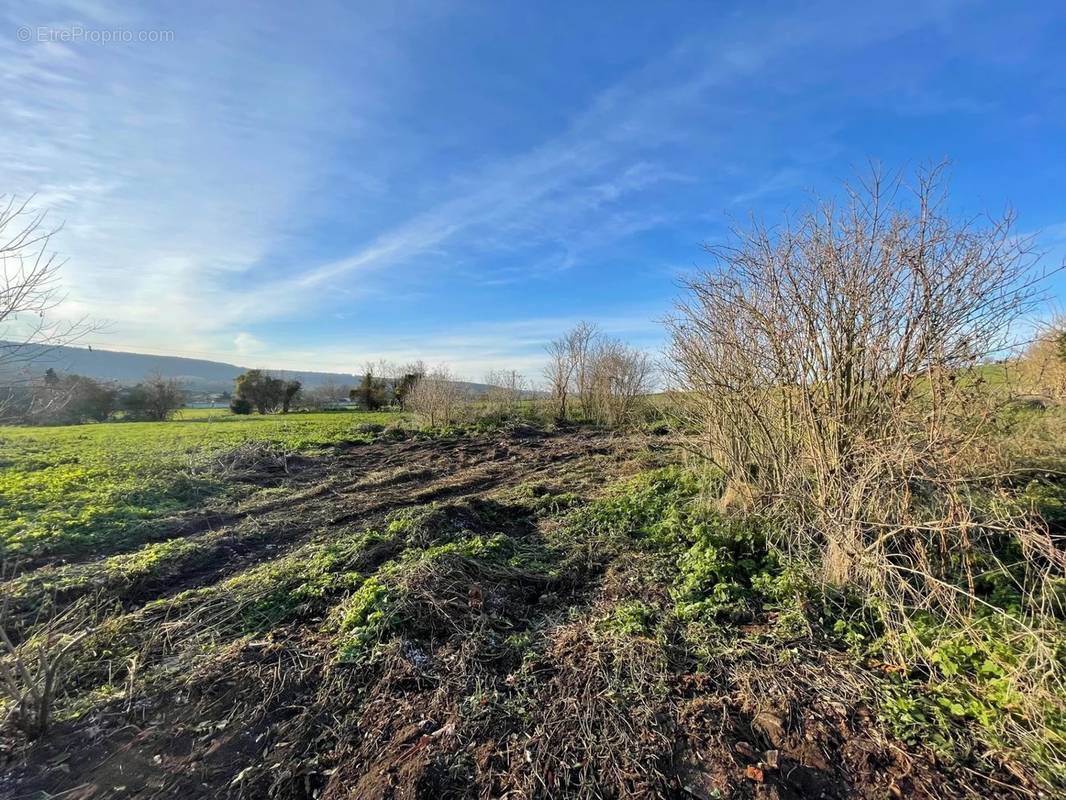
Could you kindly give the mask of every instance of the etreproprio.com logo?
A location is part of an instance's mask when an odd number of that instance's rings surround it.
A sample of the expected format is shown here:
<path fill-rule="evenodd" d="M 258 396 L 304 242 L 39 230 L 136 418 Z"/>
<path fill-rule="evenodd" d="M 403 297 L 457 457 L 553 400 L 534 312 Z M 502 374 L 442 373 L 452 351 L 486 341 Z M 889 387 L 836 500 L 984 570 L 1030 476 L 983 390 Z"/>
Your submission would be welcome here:
<path fill-rule="evenodd" d="M 108 29 L 90 28 L 76 24 L 66 27 L 44 26 L 22 26 L 17 29 L 16 37 L 20 42 L 57 43 L 93 43 L 100 44 L 145 42 L 146 43 L 162 43 L 174 41 L 174 34 L 173 30 L 123 29 Z"/>

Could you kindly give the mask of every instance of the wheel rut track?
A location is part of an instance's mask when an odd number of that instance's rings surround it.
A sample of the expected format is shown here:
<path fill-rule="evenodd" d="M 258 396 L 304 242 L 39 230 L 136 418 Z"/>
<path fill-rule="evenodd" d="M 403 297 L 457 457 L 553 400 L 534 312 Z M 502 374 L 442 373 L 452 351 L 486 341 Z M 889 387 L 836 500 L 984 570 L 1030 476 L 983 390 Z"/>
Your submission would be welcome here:
<path fill-rule="evenodd" d="M 387 481 L 380 490 L 357 477 L 341 482 L 330 482 L 299 494 L 293 503 L 272 503 L 268 509 L 251 509 L 243 513 L 242 520 L 253 519 L 270 526 L 272 532 L 253 546 L 235 549 L 235 557 L 177 581 L 172 580 L 164 595 L 208 585 L 261 561 L 260 557 L 269 547 L 271 560 L 282 558 L 296 548 L 315 539 L 325 539 L 337 534 L 338 528 L 369 527 L 396 511 L 442 501 L 461 501 L 478 497 L 512 484 L 524 482 L 544 471 L 589 456 L 589 448 L 603 453 L 602 442 L 562 452 L 551 450 L 546 458 L 537 456 L 535 448 L 519 454 L 494 447 L 485 461 L 485 445 L 499 445 L 499 439 L 488 438 L 475 446 L 467 445 L 456 449 L 470 459 L 456 470 L 441 474 L 413 493 L 410 483 L 426 470 L 425 465 L 417 464 L 414 472 Z M 360 506 L 323 519 L 322 498 L 330 496 L 340 501 L 353 501 Z M 375 471 L 404 462 L 403 457 L 395 456 L 379 463 Z M 428 448 L 440 466 L 439 450 Z M 294 518 L 305 520 L 294 530 L 291 525 Z M 451 464 L 444 458 L 444 470 Z"/>
<path fill-rule="evenodd" d="M 509 485 L 525 482 L 543 473 L 548 477 L 565 464 L 609 451 L 604 435 L 585 431 L 518 438 L 486 435 L 473 438 L 384 442 L 361 446 L 339 445 L 330 453 L 310 459 L 283 483 L 287 496 L 259 503 L 253 500 L 234 510 L 214 510 L 174 522 L 174 518 L 157 523 L 161 530 L 146 545 L 180 538 L 195 543 L 184 560 L 173 564 L 173 570 L 132 580 L 105 574 L 82 585 L 70 579 L 100 567 L 100 561 L 86 561 L 43 568 L 56 583 L 64 582 L 74 587 L 51 595 L 49 613 L 16 617 L 12 633 L 19 638 L 25 625 L 36 624 L 59 614 L 85 595 L 101 592 L 118 601 L 127 614 L 150 602 L 214 584 L 258 564 L 279 560 L 307 542 L 336 536 L 340 530 L 379 524 L 392 512 L 436 502 L 456 502 L 478 497 Z"/>

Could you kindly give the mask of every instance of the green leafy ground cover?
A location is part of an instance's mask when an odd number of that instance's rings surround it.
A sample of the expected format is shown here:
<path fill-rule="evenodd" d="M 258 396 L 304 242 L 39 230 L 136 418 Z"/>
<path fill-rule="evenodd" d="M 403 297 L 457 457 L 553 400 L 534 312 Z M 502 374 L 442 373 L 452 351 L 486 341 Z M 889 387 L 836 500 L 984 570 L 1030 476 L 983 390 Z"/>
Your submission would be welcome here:
<path fill-rule="evenodd" d="M 248 490 L 195 467 L 210 453 L 228 450 L 250 441 L 264 442 L 288 451 L 307 451 L 343 440 L 362 438 L 356 427 L 368 423 L 388 425 L 400 419 L 397 413 L 317 413 L 239 417 L 213 409 L 192 409 L 171 422 L 117 423 L 35 428 L 0 427 L 0 561 L 112 551 L 137 540 L 146 522 L 199 505 L 207 498 Z"/>
<path fill-rule="evenodd" d="M 575 513 L 569 525 L 583 534 L 606 535 L 615 547 L 648 547 L 660 560 L 653 574 L 640 575 L 641 582 L 658 581 L 667 589 L 658 608 L 639 601 L 622 601 L 603 625 L 622 635 L 655 635 L 662 639 L 679 628 L 692 653 L 702 653 L 709 664 L 752 644 L 753 636 L 736 623 L 768 621 L 769 627 L 755 626 L 754 640 L 763 637 L 786 655 L 787 645 L 802 642 L 850 653 L 857 667 L 867 670 L 875 688 L 869 699 L 886 730 L 909 744 L 930 746 L 948 767 L 963 764 L 975 753 L 1000 754 L 1012 751 L 1049 785 L 1066 786 L 1066 710 L 1062 702 L 1048 704 L 1035 714 L 1027 708 L 1012 679 L 1013 671 L 1030 657 L 1033 644 L 1001 617 L 988 612 L 965 630 L 930 614 L 915 613 L 903 642 L 888 636 L 878 608 L 858 597 L 833 594 L 798 572 L 768 546 L 769 519 L 721 517 L 700 499 L 702 483 L 689 472 L 671 466 L 638 476 Z M 986 600 L 1008 610 L 1012 607 L 1010 586 L 989 583 Z M 1066 658 L 1066 623 L 1050 618 L 1045 623 L 1058 632 L 1053 644 L 1060 662 Z M 1047 498 L 1062 496 L 1046 487 L 1035 507 L 1042 512 L 1057 509 Z M 1018 496 L 1020 504 L 1030 505 L 1032 486 Z"/>

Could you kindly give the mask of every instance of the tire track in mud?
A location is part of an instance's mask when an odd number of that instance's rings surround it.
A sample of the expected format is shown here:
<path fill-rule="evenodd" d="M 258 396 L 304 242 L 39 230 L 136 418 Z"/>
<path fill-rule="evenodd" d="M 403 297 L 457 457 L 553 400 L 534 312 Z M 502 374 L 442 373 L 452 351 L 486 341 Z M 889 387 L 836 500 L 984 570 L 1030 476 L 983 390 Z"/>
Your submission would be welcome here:
<path fill-rule="evenodd" d="M 297 496 L 297 505 L 281 502 L 272 504 L 267 513 L 282 513 L 281 518 L 273 523 L 274 532 L 289 531 L 281 543 L 273 533 L 233 554 L 229 561 L 167 583 L 166 590 L 154 597 L 170 596 L 180 591 L 209 585 L 263 561 L 259 558 L 268 548 L 270 560 L 280 559 L 307 542 L 336 535 L 339 528 L 368 527 L 396 511 L 442 501 L 469 500 L 509 485 L 523 482 L 547 468 L 587 457 L 591 451 L 606 452 L 600 437 L 581 437 L 576 442 L 568 437 L 554 440 L 568 446 L 561 452 L 554 447 L 543 458 L 535 448 L 525 448 L 520 457 L 509 449 L 499 450 L 500 439 L 490 438 L 474 443 L 461 442 L 454 450 L 468 458 L 469 468 L 462 463 L 457 470 L 438 475 L 417 491 L 411 492 L 410 482 L 431 473 L 442 461 L 446 469 L 454 464 L 433 443 L 427 448 L 434 459 L 434 465 L 419 464 L 398 476 L 367 484 L 363 478 L 340 484 L 329 482 Z M 339 515 L 321 516 L 321 499 L 330 495 L 342 501 L 351 498 L 358 506 Z M 304 520 L 295 533 L 289 525 L 296 516 Z M 244 512 L 242 519 L 258 519 L 257 509 Z M 484 457 L 488 445 L 493 446 L 487 462 Z M 394 456 L 388 463 L 405 460 Z M 375 484 L 383 485 L 380 491 L 367 491 L 377 488 Z M 381 472 L 383 464 L 374 473 Z"/>
<path fill-rule="evenodd" d="M 239 554 L 223 553 L 203 571 L 184 571 L 179 582 L 173 575 L 139 607 L 105 619 L 107 652 L 68 681 L 68 686 L 92 692 L 105 671 L 129 669 L 132 688 L 134 670 L 171 670 L 177 650 L 206 648 L 186 664 L 192 671 L 161 693 L 162 676 L 131 695 L 61 727 L 51 746 L 66 757 L 69 774 L 50 769 L 43 751 L 11 779 L 17 784 L 40 787 L 50 793 L 89 790 L 85 797 L 140 796 L 145 798 L 219 796 L 265 797 L 258 787 L 246 789 L 239 776 L 268 757 L 266 748 L 281 743 L 279 725 L 287 725 L 302 708 L 316 714 L 325 651 L 319 649 L 317 627 L 303 622 L 271 631 L 271 636 L 229 647 L 229 633 L 217 634 L 230 620 L 224 585 L 218 596 L 155 606 L 149 602 L 186 588 L 217 585 L 224 577 L 279 560 L 305 542 L 326 541 L 357 526 L 368 527 L 392 511 L 435 502 L 487 504 L 511 509 L 490 495 L 526 482 L 544 483 L 583 494 L 594 493 L 635 456 L 635 440 L 578 429 L 529 438 L 491 436 L 426 442 L 389 453 L 334 453 L 317 460 L 285 484 L 287 497 L 243 507 L 234 528 L 256 524 L 284 540 L 265 540 Z M 523 583 L 512 599 L 531 622 L 561 610 L 556 600 L 542 604 Z M 462 615 L 473 613 L 466 583 L 450 584 L 439 593 Z M 366 550 L 367 567 L 395 556 L 401 543 L 385 541 Z M 483 585 L 490 602 L 511 596 L 503 578 L 500 586 Z M 326 730 L 315 726 L 310 731 L 315 738 L 295 744 L 312 746 Z M 124 663 L 127 643 L 136 645 L 136 661 Z M 286 797 L 317 796 L 300 790 Z M 501 530 L 518 536 L 504 521 Z M 437 597 L 432 584 L 421 589 Z M 343 725 L 358 717 L 341 716 Z M 233 536 L 232 529 L 214 535 Z"/>
<path fill-rule="evenodd" d="M 9 609 L 11 634 L 17 639 L 32 625 L 38 625 L 62 613 L 90 593 L 119 603 L 126 614 L 154 600 L 173 596 L 183 591 L 206 587 L 260 564 L 282 559 L 298 547 L 317 539 L 325 539 L 353 526 L 367 527 L 380 522 L 390 513 L 435 502 L 471 499 L 510 485 L 520 484 L 543 472 L 554 472 L 565 464 L 608 452 L 618 443 L 607 435 L 586 430 L 527 436 L 486 435 L 470 438 L 381 442 L 356 446 L 342 444 L 324 456 L 303 459 L 301 468 L 283 482 L 286 496 L 262 502 L 249 501 L 233 510 L 214 510 L 174 522 L 173 518 L 159 522 L 161 531 L 136 551 L 109 555 L 107 559 L 41 567 L 1 586 L 4 594 L 22 599 Z M 145 575 L 123 573 L 119 564 L 163 543 L 181 541 L 189 545 Z M 37 581 L 42 588 L 38 592 L 16 591 L 16 581 Z"/>

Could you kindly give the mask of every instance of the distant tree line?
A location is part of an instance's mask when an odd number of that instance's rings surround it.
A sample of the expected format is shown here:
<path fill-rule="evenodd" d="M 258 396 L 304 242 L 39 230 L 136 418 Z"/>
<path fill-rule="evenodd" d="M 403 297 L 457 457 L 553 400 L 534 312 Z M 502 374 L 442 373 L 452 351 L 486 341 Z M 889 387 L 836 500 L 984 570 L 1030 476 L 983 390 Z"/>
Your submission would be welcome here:
<path fill-rule="evenodd" d="M 404 410 L 414 388 L 426 374 L 426 367 L 421 361 L 401 366 L 397 366 L 386 361 L 380 361 L 376 364 L 370 363 L 365 364 L 360 384 L 350 392 L 350 400 L 357 403 L 366 410 L 377 410 L 385 407 L 394 406 Z"/>
<path fill-rule="evenodd" d="M 154 374 L 134 386 L 126 387 L 76 374 L 62 374 L 50 368 L 42 375 L 31 380 L 24 379 L 17 384 L 6 388 L 2 422 L 9 424 L 38 425 L 68 425 L 119 419 L 134 421 L 163 421 L 171 418 L 184 402 L 183 392 L 174 380 Z"/>
<path fill-rule="evenodd" d="M 329 381 L 306 390 L 300 380 L 281 378 L 261 369 L 251 369 L 237 377 L 230 407 L 234 414 L 259 414 L 287 413 L 291 410 L 321 410 L 341 405 L 351 405 L 371 411 L 387 408 L 405 410 L 414 389 L 426 372 L 424 364 L 417 362 L 405 365 L 396 365 L 386 361 L 365 364 L 358 384 L 353 387 Z"/>
<path fill-rule="evenodd" d="M 355 387 L 330 382 L 305 390 L 300 380 L 276 376 L 259 369 L 248 370 L 236 378 L 229 406 L 235 415 L 288 413 L 295 410 L 321 410 L 342 406 L 370 411 L 388 409 L 412 412 L 421 423 L 434 427 L 466 421 L 502 420 L 522 416 L 551 416 L 556 419 L 580 419 L 621 426 L 633 418 L 650 381 L 651 363 L 647 355 L 601 334 L 592 326 L 583 323 L 550 345 L 549 394 L 537 391 L 517 370 L 491 371 L 485 379 L 489 389 L 474 395 L 444 366 L 428 367 L 420 361 L 398 366 L 385 361 L 366 364 Z M 3 388 L 4 398 L 0 424 L 64 425 L 115 420 L 165 421 L 184 405 L 186 398 L 177 381 L 153 374 L 132 387 L 49 369 L 42 375 Z"/>
<path fill-rule="evenodd" d="M 298 380 L 288 380 L 276 377 L 258 369 L 251 369 L 236 378 L 234 396 L 230 406 L 234 414 L 250 414 L 254 410 L 261 414 L 278 413 L 288 413 L 302 391 L 302 383 Z"/>

